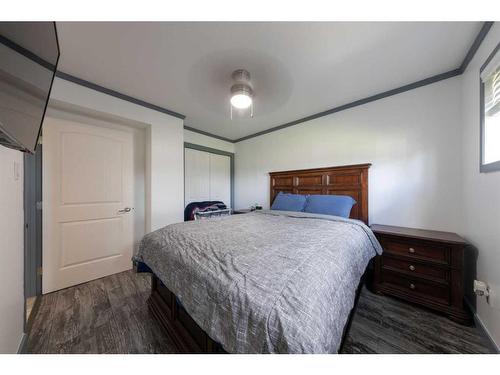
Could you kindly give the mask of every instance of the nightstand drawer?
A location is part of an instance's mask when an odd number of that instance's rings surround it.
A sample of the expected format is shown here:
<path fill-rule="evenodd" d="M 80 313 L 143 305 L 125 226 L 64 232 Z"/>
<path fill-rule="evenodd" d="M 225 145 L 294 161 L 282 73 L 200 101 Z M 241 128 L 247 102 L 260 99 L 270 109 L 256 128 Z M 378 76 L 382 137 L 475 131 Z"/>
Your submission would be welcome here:
<path fill-rule="evenodd" d="M 424 298 L 430 298 L 439 302 L 448 304 L 450 299 L 450 294 L 449 289 L 447 286 L 423 280 L 424 279 L 411 278 L 404 274 L 385 270 L 382 275 L 382 283 L 395 287 L 410 295 L 420 296 Z"/>
<path fill-rule="evenodd" d="M 446 269 L 433 266 L 412 261 L 411 259 L 398 259 L 387 256 L 382 256 L 382 266 L 383 270 L 403 271 L 406 273 L 416 277 L 422 277 L 431 278 L 443 282 L 447 282 L 449 278 L 449 273 Z"/>
<path fill-rule="evenodd" d="M 405 256 L 409 259 L 413 258 L 441 264 L 449 264 L 449 248 L 445 246 L 439 246 L 427 244 L 423 242 L 399 240 L 394 239 L 382 239 L 382 245 L 385 251 L 397 255 L 401 255 Z"/>

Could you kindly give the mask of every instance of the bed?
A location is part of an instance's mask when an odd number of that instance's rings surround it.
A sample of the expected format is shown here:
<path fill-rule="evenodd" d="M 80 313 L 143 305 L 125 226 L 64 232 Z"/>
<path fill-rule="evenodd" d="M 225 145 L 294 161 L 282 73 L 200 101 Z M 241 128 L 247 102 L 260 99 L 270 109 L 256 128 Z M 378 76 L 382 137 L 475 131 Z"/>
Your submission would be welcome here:
<path fill-rule="evenodd" d="M 303 194 L 340 194 L 352 196 L 357 202 L 351 211 L 350 219 L 302 212 L 264 211 L 171 225 L 146 235 L 142 241 L 137 258 L 140 268 L 153 272 L 151 295 L 149 299 L 149 308 L 182 352 L 279 353 L 334 353 L 340 350 L 345 338 L 359 293 L 362 278 L 370 261 L 382 248 L 366 224 L 368 219 L 368 164 L 307 170 L 270 173 L 271 201 L 279 191 Z"/>

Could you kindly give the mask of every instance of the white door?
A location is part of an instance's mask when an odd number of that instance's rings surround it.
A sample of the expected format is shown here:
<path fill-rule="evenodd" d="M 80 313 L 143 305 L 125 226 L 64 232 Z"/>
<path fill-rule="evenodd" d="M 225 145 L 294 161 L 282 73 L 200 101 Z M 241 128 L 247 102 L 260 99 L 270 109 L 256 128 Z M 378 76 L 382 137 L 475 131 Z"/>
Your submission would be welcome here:
<path fill-rule="evenodd" d="M 185 206 L 192 202 L 206 201 L 210 200 L 210 187 L 209 183 L 210 173 L 210 162 L 209 153 L 192 149 L 186 148 L 185 151 Z"/>
<path fill-rule="evenodd" d="M 230 160 L 229 156 L 210 153 L 210 177 L 209 181 L 210 187 L 210 200 L 215 201 L 222 201 L 227 207 L 231 207 L 231 181 Z"/>
<path fill-rule="evenodd" d="M 65 120 L 46 118 L 43 127 L 43 275 L 42 283 L 44 294 L 132 268 L 133 240 L 133 147 L 132 134 L 123 131 L 95 126 L 87 124 Z"/>

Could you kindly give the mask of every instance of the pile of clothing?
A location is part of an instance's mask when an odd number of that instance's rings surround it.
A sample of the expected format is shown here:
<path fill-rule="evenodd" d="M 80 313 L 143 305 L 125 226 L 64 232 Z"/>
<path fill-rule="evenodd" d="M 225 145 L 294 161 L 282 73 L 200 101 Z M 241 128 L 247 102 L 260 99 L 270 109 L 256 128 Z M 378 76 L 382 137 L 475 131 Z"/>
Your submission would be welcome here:
<path fill-rule="evenodd" d="M 215 211 L 220 210 L 227 209 L 227 206 L 221 201 L 205 201 L 201 202 L 195 202 L 189 203 L 186 207 L 184 211 L 184 221 L 194 220 L 197 212 L 202 212 Z"/>

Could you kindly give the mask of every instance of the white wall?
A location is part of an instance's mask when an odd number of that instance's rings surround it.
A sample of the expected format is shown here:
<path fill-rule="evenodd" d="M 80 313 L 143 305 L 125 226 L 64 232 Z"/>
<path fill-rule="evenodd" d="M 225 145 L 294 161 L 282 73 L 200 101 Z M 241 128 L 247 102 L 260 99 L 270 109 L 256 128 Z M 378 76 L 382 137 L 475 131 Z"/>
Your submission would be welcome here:
<path fill-rule="evenodd" d="M 183 169 L 184 140 L 183 131 L 183 120 L 116 98 L 56 77 L 52 90 L 51 100 L 54 100 L 112 116 L 117 116 L 131 121 L 135 121 L 146 124 L 146 160 L 147 166 L 146 189 L 146 231 L 157 229 L 171 223 L 183 221 L 184 174 Z"/>
<path fill-rule="evenodd" d="M 278 131 L 244 141 L 236 144 L 235 208 L 243 208 L 261 202 L 266 208 L 269 204 L 269 172 L 275 171 L 365 163 L 373 163 L 369 173 L 369 211 L 371 223 L 388 224 L 421 228 L 456 231 L 460 228 L 461 206 L 461 188 L 460 81 L 460 77 L 446 80 Z"/>
<path fill-rule="evenodd" d="M 225 141 L 215 138 L 184 129 L 184 140 L 185 142 L 199 145 L 216 149 L 223 151 L 234 153 L 235 151 L 235 144 L 230 142 Z"/>
<path fill-rule="evenodd" d="M 0 146 L 0 297 L 0 353 L 16 353 L 18 349 L 23 333 L 24 301 L 24 292 L 23 288 L 24 282 L 24 249 L 23 226 L 24 221 L 23 202 L 23 153 Z M 17 163 L 17 180 L 14 173 L 14 163 Z"/>
<path fill-rule="evenodd" d="M 466 239 L 478 249 L 477 278 L 486 281 L 490 286 L 494 295 L 491 299 L 492 305 L 487 304 L 483 298 L 477 298 L 477 315 L 489 332 L 490 336 L 495 340 L 497 347 L 500 346 L 500 196 L 500 171 L 489 173 L 479 173 L 479 70 L 481 66 L 500 40 L 500 24 L 496 21 L 462 77 L 463 150 L 463 182 L 464 214 L 463 233 Z"/>

